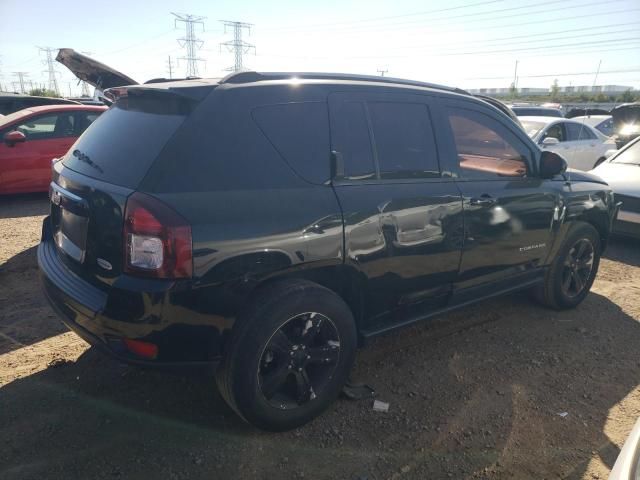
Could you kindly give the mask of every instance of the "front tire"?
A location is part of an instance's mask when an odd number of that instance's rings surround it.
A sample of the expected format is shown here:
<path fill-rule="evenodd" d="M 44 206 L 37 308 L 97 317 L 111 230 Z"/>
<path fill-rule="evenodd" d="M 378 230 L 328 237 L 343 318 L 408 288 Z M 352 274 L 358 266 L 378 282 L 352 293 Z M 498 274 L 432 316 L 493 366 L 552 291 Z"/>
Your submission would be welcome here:
<path fill-rule="evenodd" d="M 534 297 L 545 306 L 556 309 L 566 309 L 573 308 L 580 304 L 589 292 L 598 270 L 601 250 L 600 236 L 597 231 L 592 225 L 585 223 L 578 223 L 568 234 L 562 247 L 547 273 L 543 284 L 534 290 Z"/>
<path fill-rule="evenodd" d="M 225 357 L 215 377 L 220 391 L 227 402 L 243 419 L 257 427 L 272 431 L 288 430 L 306 423 L 326 409 L 338 396 L 347 379 L 355 358 L 357 343 L 355 323 L 350 309 L 338 295 L 319 285 L 303 280 L 277 282 L 263 289 L 235 325 Z"/>

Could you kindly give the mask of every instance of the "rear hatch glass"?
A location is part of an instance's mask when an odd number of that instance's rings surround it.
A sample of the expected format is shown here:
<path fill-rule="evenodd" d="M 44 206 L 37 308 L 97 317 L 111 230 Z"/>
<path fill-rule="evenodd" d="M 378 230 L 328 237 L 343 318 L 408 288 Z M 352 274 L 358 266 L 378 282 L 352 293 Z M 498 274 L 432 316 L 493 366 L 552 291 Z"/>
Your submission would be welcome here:
<path fill-rule="evenodd" d="M 116 185 L 132 188 L 137 187 L 164 146 L 184 121 L 190 110 L 190 102 L 175 95 L 164 95 L 146 91 L 136 92 L 131 91 L 128 96 L 120 99 L 108 111 L 101 115 L 73 146 L 63 160 L 65 166 L 81 174 Z"/>

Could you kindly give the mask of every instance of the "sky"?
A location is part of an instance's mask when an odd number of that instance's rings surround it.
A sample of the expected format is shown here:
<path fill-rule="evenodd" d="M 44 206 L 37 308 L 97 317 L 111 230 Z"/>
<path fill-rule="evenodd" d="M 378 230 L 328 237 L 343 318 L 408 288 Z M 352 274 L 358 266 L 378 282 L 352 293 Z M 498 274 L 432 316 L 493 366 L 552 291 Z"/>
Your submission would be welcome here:
<path fill-rule="evenodd" d="M 185 35 L 184 24 L 174 24 L 173 12 L 204 16 L 203 25 L 195 25 L 196 36 L 204 42 L 199 50 L 198 75 L 205 77 L 220 77 L 229 73 L 226 69 L 233 65 L 233 54 L 219 43 L 232 40 L 232 30 L 225 31 L 221 20 L 242 21 L 253 25 L 243 31 L 243 40 L 256 47 L 244 55 L 244 68 L 261 71 L 313 71 L 376 74 L 382 69 L 386 75 L 467 88 L 508 87 L 513 81 L 517 62 L 517 87 L 548 87 L 557 79 L 559 85 L 624 85 L 640 90 L 640 2 L 635 0 L 453 0 L 446 2 L 432 0 L 298 1 L 219 0 L 215 1 L 115 0 L 95 6 L 85 1 L 26 2 L 22 0 L 0 0 L 0 84 L 6 89 L 13 86 L 16 71 L 24 71 L 35 85 L 48 84 L 43 55 L 37 47 L 70 48 L 84 52 L 141 82 L 156 77 L 168 77 L 168 56 L 174 64 L 174 77 L 186 74 L 185 52 L 177 41 Z M 64 95 L 78 95 L 81 89 L 76 79 L 64 66 L 56 63 L 59 85 Z"/>

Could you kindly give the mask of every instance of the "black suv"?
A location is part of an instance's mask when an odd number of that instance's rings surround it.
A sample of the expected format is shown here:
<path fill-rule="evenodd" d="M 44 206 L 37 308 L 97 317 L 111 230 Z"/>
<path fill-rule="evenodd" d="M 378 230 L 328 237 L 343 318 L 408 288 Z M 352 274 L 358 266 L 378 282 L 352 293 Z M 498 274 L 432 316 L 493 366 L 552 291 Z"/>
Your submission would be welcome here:
<path fill-rule="evenodd" d="M 46 297 L 68 326 L 86 340 L 123 361 L 143 365 L 184 366 L 216 366 L 217 385 L 228 403 L 247 421 L 263 429 L 282 430 L 301 425 L 320 413 L 337 397 L 347 378 L 359 344 L 368 338 L 495 295 L 527 287 L 547 306 L 570 309 L 583 301 L 591 286 L 616 213 L 611 191 L 598 177 L 578 172 L 565 173 L 566 163 L 556 153 L 542 152 L 506 114 L 463 91 L 434 85 L 377 77 L 321 74 L 267 74 L 243 72 L 218 81 L 195 80 L 111 89 L 117 100 L 53 167 L 50 216 L 45 219 L 38 257 Z"/>

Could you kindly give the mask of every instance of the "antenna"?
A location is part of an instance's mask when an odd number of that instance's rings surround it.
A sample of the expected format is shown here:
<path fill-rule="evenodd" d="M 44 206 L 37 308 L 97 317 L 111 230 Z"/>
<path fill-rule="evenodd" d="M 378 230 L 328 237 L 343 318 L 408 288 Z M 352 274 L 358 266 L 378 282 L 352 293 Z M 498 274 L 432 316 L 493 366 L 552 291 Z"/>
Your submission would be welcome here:
<path fill-rule="evenodd" d="M 384 77 L 387 72 L 388 74 L 388 69 L 377 69 L 377 71 L 380 75 L 380 76 Z"/>

